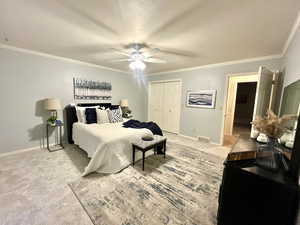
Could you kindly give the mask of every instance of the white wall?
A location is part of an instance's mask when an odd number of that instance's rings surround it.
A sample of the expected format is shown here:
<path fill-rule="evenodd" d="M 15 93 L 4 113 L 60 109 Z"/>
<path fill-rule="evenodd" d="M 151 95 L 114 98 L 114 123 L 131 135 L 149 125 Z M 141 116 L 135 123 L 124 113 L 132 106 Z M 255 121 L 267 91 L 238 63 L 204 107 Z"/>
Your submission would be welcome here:
<path fill-rule="evenodd" d="M 149 81 L 175 79 L 182 79 L 182 96 L 181 109 L 180 132 L 181 134 L 194 137 L 202 136 L 209 137 L 213 143 L 220 143 L 223 124 L 223 115 L 225 92 L 227 86 L 226 81 L 227 74 L 258 72 L 259 66 L 265 66 L 270 69 L 275 71 L 281 69 L 281 59 L 271 59 L 269 60 L 258 61 L 252 62 L 235 64 L 204 68 L 181 72 L 173 72 L 160 75 L 153 75 L 149 77 Z M 216 105 L 215 109 L 210 109 L 192 108 L 186 107 L 186 93 L 190 90 L 196 91 L 199 90 L 217 90 Z"/>
<path fill-rule="evenodd" d="M 283 66 L 282 70 L 284 75 L 284 87 L 300 79 L 300 28 L 299 26 L 294 37 L 289 46 L 285 55 L 283 59 Z"/>
<path fill-rule="evenodd" d="M 135 118 L 145 121 L 146 109 L 145 101 L 146 97 L 146 91 L 144 87 L 139 87 L 135 82 L 130 74 L 105 70 L 98 67 L 87 66 L 56 59 L 0 48 L 0 100 L 1 104 L 0 125 L 0 153 L 21 149 L 39 146 L 43 139 L 45 131 L 45 121 L 49 115 L 43 108 L 42 100 L 49 97 L 56 97 L 61 99 L 63 106 L 73 102 L 73 77 L 80 77 L 88 79 L 103 81 L 110 81 L 112 84 L 112 104 L 119 104 L 120 99 L 125 98 L 129 99 L 129 105 L 133 112 Z M 60 119 L 62 117 L 60 112 Z"/>

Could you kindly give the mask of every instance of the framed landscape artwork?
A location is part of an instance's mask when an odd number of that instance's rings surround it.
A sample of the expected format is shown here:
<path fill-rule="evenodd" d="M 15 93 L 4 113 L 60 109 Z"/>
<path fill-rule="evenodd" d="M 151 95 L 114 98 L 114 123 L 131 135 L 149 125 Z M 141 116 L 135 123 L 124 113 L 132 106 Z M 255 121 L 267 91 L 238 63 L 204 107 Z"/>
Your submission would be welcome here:
<path fill-rule="evenodd" d="M 186 101 L 187 107 L 209 108 L 215 108 L 216 90 L 203 90 L 201 91 L 188 91 L 187 94 L 187 99 Z"/>

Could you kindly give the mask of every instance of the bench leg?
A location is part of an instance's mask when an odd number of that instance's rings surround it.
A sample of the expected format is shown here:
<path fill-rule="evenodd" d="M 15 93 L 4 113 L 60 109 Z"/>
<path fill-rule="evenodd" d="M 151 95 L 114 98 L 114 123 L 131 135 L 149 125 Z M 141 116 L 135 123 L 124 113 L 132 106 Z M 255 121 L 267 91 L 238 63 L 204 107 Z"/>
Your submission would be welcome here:
<path fill-rule="evenodd" d="M 145 152 L 143 152 L 143 160 L 142 164 L 143 162 L 142 169 L 144 172 L 144 168 L 145 156 Z"/>
<path fill-rule="evenodd" d="M 166 142 L 165 140 L 163 144 L 164 152 L 164 159 L 166 156 Z"/>
<path fill-rule="evenodd" d="M 133 161 L 132 165 L 134 166 L 135 162 L 135 147 L 133 145 L 133 152 L 132 150 L 133 154 L 132 152 L 133 156 L 132 154 Z"/>

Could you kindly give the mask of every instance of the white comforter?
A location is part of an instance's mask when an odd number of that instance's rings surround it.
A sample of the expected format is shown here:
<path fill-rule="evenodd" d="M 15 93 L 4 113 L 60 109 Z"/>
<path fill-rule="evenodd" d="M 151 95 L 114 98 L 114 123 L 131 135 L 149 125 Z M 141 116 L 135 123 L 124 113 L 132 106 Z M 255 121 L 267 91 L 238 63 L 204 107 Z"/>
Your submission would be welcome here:
<path fill-rule="evenodd" d="M 132 148 L 131 143 L 136 140 L 140 139 L 143 135 L 152 135 L 151 131 L 147 129 L 143 129 L 123 128 L 121 123 L 90 124 L 78 123 L 73 123 L 73 139 L 76 145 L 77 145 L 88 153 L 88 155 L 91 159 L 82 176 L 84 176 L 92 172 L 109 173 L 114 173 L 118 172 L 132 163 Z M 136 160 L 141 158 L 141 154 L 138 150 L 136 153 Z"/>

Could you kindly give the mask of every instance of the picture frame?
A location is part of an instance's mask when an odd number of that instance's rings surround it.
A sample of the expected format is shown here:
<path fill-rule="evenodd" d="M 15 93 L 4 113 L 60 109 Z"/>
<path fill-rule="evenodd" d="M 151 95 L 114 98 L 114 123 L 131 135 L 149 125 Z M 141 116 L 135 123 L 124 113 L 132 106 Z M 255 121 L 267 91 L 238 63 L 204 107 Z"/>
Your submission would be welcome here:
<path fill-rule="evenodd" d="M 112 97 L 112 86 L 111 82 L 103 82 L 91 80 L 84 79 L 80 78 L 75 78 L 74 76 L 73 80 L 73 84 L 74 100 L 89 101 L 95 101 L 99 100 L 104 101 L 111 101 Z"/>
<path fill-rule="evenodd" d="M 215 108 L 216 94 L 216 90 L 202 90 L 200 91 L 188 91 L 187 94 L 186 101 L 186 105 L 187 107 L 206 108 L 211 109 Z"/>

